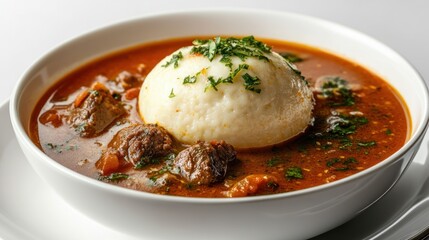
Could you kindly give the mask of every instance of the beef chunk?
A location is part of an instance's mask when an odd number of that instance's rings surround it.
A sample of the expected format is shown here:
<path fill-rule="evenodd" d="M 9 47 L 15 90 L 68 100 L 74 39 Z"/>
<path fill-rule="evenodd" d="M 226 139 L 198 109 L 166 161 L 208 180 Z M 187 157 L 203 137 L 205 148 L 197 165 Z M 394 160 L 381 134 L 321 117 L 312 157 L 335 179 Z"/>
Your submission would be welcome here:
<path fill-rule="evenodd" d="M 86 90 L 88 94 L 81 94 L 80 97 L 85 96 L 84 100 L 77 105 L 75 104 L 70 107 L 67 121 L 81 137 L 85 137 L 89 138 L 94 137 L 106 130 L 108 126 L 121 116 L 127 112 L 122 105 L 116 100 L 112 96 L 108 91 L 102 90 Z"/>
<path fill-rule="evenodd" d="M 127 71 L 122 71 L 124 72 L 119 73 L 115 80 L 116 82 L 120 83 L 124 90 L 125 89 L 126 90 L 131 88 L 140 87 L 142 83 L 143 79 L 143 77 L 139 74 L 131 74 L 131 73 Z"/>
<path fill-rule="evenodd" d="M 166 130 L 163 128 L 154 124 L 135 124 L 120 130 L 114 137 L 108 146 L 108 150 L 107 152 L 116 154 L 119 158 L 124 159 L 136 166 L 143 166 L 152 163 L 155 158 L 166 156 L 173 151 L 173 142 Z"/>
<path fill-rule="evenodd" d="M 236 159 L 236 152 L 232 146 L 222 141 L 223 142 L 212 143 L 200 142 L 181 151 L 176 157 L 173 162 L 173 169 L 190 183 L 199 184 L 210 184 L 222 181 L 226 175 L 228 163 Z"/>

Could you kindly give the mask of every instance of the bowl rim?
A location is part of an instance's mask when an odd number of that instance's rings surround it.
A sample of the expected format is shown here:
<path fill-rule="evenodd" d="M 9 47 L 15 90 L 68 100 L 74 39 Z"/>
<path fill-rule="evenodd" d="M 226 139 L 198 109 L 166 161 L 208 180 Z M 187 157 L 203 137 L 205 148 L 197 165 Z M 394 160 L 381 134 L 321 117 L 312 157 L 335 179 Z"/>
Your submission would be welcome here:
<path fill-rule="evenodd" d="M 429 101 L 428 86 L 419 72 L 401 55 L 390 47 L 366 34 L 343 25 L 330 21 L 316 17 L 298 13 L 282 11 L 245 8 L 214 8 L 212 9 L 200 9 L 157 12 L 144 15 L 123 20 L 96 28 L 80 34 L 78 36 L 68 39 L 48 50 L 31 64 L 20 77 L 13 90 L 9 103 L 9 108 L 10 118 L 17 140 L 31 150 L 33 154 L 54 169 L 69 178 L 73 178 L 84 183 L 102 190 L 129 197 L 154 200 L 159 201 L 168 201 L 197 204 L 215 204 L 238 203 L 273 200 L 285 198 L 291 198 L 317 192 L 323 191 L 347 183 L 393 164 L 418 144 L 423 137 L 429 125 L 429 112 L 428 107 Z M 416 75 L 423 88 L 425 101 L 424 103 L 425 107 L 421 123 L 416 127 L 414 132 L 400 149 L 385 159 L 373 166 L 345 178 L 328 183 L 300 190 L 275 194 L 256 196 L 249 196 L 237 198 L 206 198 L 165 195 L 134 190 L 105 183 L 79 173 L 64 166 L 48 156 L 31 141 L 20 119 L 18 112 L 21 92 L 27 85 L 32 73 L 44 60 L 49 59 L 51 55 L 70 44 L 108 30 L 112 28 L 116 28 L 133 23 L 143 21 L 154 20 L 162 18 L 179 18 L 185 16 L 193 16 L 203 14 L 221 14 L 223 13 L 248 14 L 253 13 L 275 15 L 279 16 L 281 15 L 309 21 L 330 27 L 343 34 L 350 34 L 357 37 L 366 42 L 368 41 L 380 47 L 400 60 L 410 68 Z M 413 160 L 411 158 L 407 165 Z M 399 176 L 395 182 L 401 177 Z M 394 185 L 393 184 L 386 192 Z"/>

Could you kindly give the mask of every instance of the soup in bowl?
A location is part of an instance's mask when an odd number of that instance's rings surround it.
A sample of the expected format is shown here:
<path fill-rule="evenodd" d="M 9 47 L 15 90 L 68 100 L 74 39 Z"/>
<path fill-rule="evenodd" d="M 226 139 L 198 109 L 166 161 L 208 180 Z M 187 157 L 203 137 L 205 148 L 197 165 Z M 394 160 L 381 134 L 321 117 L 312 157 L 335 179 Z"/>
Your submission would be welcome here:
<path fill-rule="evenodd" d="M 149 16 L 103 28 L 72 40 L 58 47 L 36 62 L 22 77 L 11 100 L 11 117 L 18 140 L 31 165 L 69 204 L 102 224 L 134 235 L 169 239 L 173 237 L 202 238 L 291 239 L 312 237 L 347 221 L 374 202 L 389 190 L 405 170 L 421 143 L 428 121 L 428 94 L 423 80 L 405 60 L 386 46 L 362 34 L 330 22 L 299 15 L 276 12 L 230 10 L 216 11 L 182 12 Z M 215 226 L 225 234 L 214 232 Z"/>

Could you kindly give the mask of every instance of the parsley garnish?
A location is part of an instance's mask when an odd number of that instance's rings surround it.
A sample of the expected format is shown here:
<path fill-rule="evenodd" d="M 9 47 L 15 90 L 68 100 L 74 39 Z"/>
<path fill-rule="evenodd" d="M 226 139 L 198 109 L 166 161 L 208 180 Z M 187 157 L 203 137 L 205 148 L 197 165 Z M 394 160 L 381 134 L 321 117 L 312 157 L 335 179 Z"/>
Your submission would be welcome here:
<path fill-rule="evenodd" d="M 334 168 L 334 170 L 339 171 L 343 171 L 350 170 L 354 169 L 354 165 L 358 163 L 358 162 L 354 157 L 350 157 L 343 160 L 342 160 L 338 158 L 333 158 L 327 161 L 326 163 L 327 167 Z"/>
<path fill-rule="evenodd" d="M 219 85 L 222 81 L 222 79 L 220 78 L 216 80 L 215 79 L 213 76 L 209 76 L 208 79 L 208 81 L 209 85 L 205 88 L 204 92 L 205 91 L 210 88 L 212 88 L 217 91 L 218 89 L 217 90 L 217 85 Z"/>
<path fill-rule="evenodd" d="M 215 37 L 217 38 L 206 40 L 193 40 L 193 48 L 191 49 L 191 53 L 196 54 L 200 54 L 206 57 L 211 61 L 217 56 L 221 56 L 220 62 L 224 63 L 224 65 L 230 69 L 230 73 L 227 77 L 215 79 L 212 75 L 208 77 L 208 86 L 204 89 L 212 88 L 217 91 L 218 90 L 217 86 L 221 83 L 232 83 L 234 78 L 237 76 L 240 71 L 249 67 L 247 64 L 240 64 L 237 68 L 233 69 L 232 58 L 233 56 L 240 58 L 243 62 L 250 57 L 254 57 L 266 61 L 270 60 L 263 54 L 271 52 L 271 47 L 257 40 L 252 35 L 241 39 L 231 37 L 227 38 Z M 256 76 L 251 76 L 247 73 L 241 76 L 243 77 L 245 89 L 259 93 L 260 93 L 262 89 L 254 87 L 261 84 L 260 79 Z M 193 76 L 189 76 L 186 80 L 193 80 Z"/>
<path fill-rule="evenodd" d="M 209 76 L 208 78 L 208 82 L 209 84 L 205 89 L 205 91 L 210 88 L 212 88 L 217 91 L 217 85 L 219 85 L 221 83 L 233 83 L 233 79 L 237 76 L 240 71 L 244 69 L 248 69 L 249 65 L 245 64 L 240 64 L 236 69 L 230 72 L 229 76 L 228 76 L 225 78 L 219 78 L 216 80 L 213 76 Z M 246 89 L 251 90 L 247 88 L 245 84 L 244 84 Z M 258 94 L 260 92 L 259 90 Z M 244 80 L 244 75 L 243 78 Z"/>
<path fill-rule="evenodd" d="M 175 154 L 173 153 L 171 153 L 166 156 L 162 157 L 154 157 L 142 156 L 140 160 L 134 167 L 136 169 L 141 169 L 146 166 L 154 164 L 158 164 L 162 162 L 163 161 L 171 161 L 175 158 Z"/>
<path fill-rule="evenodd" d="M 172 98 L 176 96 L 174 93 L 173 89 L 174 90 L 172 87 L 170 94 L 169 93 L 169 98 Z"/>
<path fill-rule="evenodd" d="M 344 150 L 348 149 L 353 146 L 353 142 L 348 138 L 344 138 L 340 140 L 340 144 L 341 144 L 339 147 L 339 149 Z"/>
<path fill-rule="evenodd" d="M 104 181 L 117 182 L 122 180 L 130 178 L 128 174 L 120 173 L 112 173 L 108 176 L 99 176 L 98 180 Z"/>
<path fill-rule="evenodd" d="M 252 36 L 243 37 L 242 39 L 232 37 L 226 38 L 222 38 L 218 36 L 212 39 L 203 40 L 197 39 L 193 41 L 193 46 L 190 51 L 191 54 L 199 54 L 209 59 L 209 61 L 213 61 L 217 55 L 221 58 L 218 60 L 231 70 L 228 75 L 229 76 L 216 78 L 213 76 L 208 76 L 207 79 L 208 84 L 204 90 L 205 91 L 211 88 L 217 91 L 218 89 L 218 85 L 222 83 L 233 83 L 234 78 L 238 75 L 240 71 L 249 69 L 249 65 L 245 64 L 246 63 L 240 64 L 234 70 L 234 65 L 232 62 L 232 57 L 238 57 L 243 62 L 250 57 L 269 62 L 269 58 L 264 55 L 267 53 L 271 53 L 271 47 L 262 42 L 257 40 Z M 256 87 L 262 83 L 258 76 L 252 76 L 247 73 L 242 74 L 243 84 L 246 90 L 252 91 L 256 93 L 261 93 L 261 88 Z M 183 57 L 182 53 L 180 52 L 173 55 L 169 61 L 162 65 L 164 68 L 174 63 L 174 67 L 178 67 L 179 62 Z M 198 76 L 201 72 L 196 73 L 198 74 L 186 76 L 183 80 L 183 84 L 196 83 Z M 306 80 L 301 76 L 301 72 L 290 62 L 299 61 L 296 56 L 294 60 L 286 61 L 289 67 L 303 79 Z M 170 98 L 175 96 L 171 91 Z"/>
<path fill-rule="evenodd" d="M 255 86 L 260 85 L 261 81 L 260 80 L 257 76 L 251 76 L 247 73 L 245 73 L 242 77 L 244 80 L 244 85 L 246 90 L 255 91 L 253 92 L 260 93 L 261 91 L 261 89 L 259 88 L 255 88 Z"/>
<path fill-rule="evenodd" d="M 268 58 L 264 56 L 264 53 L 269 53 L 272 48 L 261 42 L 256 40 L 253 36 L 249 36 L 241 39 L 231 37 L 227 38 L 216 37 L 215 39 L 203 40 L 194 40 L 193 43 L 194 47 L 192 48 L 191 53 L 196 53 L 201 54 L 206 57 L 211 61 L 213 60 L 216 55 L 221 55 L 221 62 L 225 63 L 226 66 L 231 67 L 231 57 L 234 56 L 239 57 L 243 61 L 250 57 L 255 57 L 262 60 L 268 61 Z"/>
<path fill-rule="evenodd" d="M 58 144 L 48 143 L 44 145 L 47 146 L 45 147 L 56 152 L 57 153 L 62 153 L 64 151 L 73 151 L 78 149 L 78 146 L 76 145 Z"/>
<path fill-rule="evenodd" d="M 193 75 L 189 75 L 184 78 L 183 83 L 184 84 L 191 84 L 196 83 L 198 76 L 204 72 L 202 71 L 206 71 L 206 68 L 203 68 L 202 70 Z"/>
<path fill-rule="evenodd" d="M 283 58 L 292 63 L 300 62 L 304 60 L 303 59 L 297 55 L 289 52 L 281 52 L 283 53 L 279 53 Z"/>
<path fill-rule="evenodd" d="M 374 146 L 376 145 L 376 141 L 370 141 L 366 142 L 358 142 L 357 145 L 361 147 L 369 147 Z"/>
<path fill-rule="evenodd" d="M 172 64 L 174 64 L 174 68 L 177 68 L 178 66 L 178 64 L 179 60 L 183 58 L 182 52 L 178 52 L 178 53 L 173 55 L 172 58 L 163 65 L 161 66 L 163 67 L 167 67 Z"/>
<path fill-rule="evenodd" d="M 355 100 L 353 92 L 349 89 L 348 85 L 348 81 L 339 77 L 329 77 L 327 81 L 323 84 L 322 89 L 322 95 L 326 98 L 331 100 L 330 105 L 333 106 L 352 106 L 355 104 Z"/>
<path fill-rule="evenodd" d="M 366 117 L 360 116 L 353 116 L 335 115 L 337 116 L 332 116 L 327 119 L 328 124 L 329 124 L 327 132 L 329 132 L 336 136 L 342 136 L 349 135 L 355 133 L 356 130 L 358 126 L 363 125 L 368 123 L 368 119 Z"/>
<path fill-rule="evenodd" d="M 199 75 L 190 76 L 189 74 L 188 76 L 184 78 L 183 84 L 195 83 L 197 80 L 197 76 Z"/>
<path fill-rule="evenodd" d="M 277 156 L 275 156 L 273 157 L 266 162 L 266 163 L 268 167 L 273 167 L 277 165 L 282 162 L 281 158 Z"/>
<path fill-rule="evenodd" d="M 299 167 L 289 167 L 285 172 L 285 177 L 289 179 L 302 179 L 304 177 L 302 171 L 303 170 Z"/>

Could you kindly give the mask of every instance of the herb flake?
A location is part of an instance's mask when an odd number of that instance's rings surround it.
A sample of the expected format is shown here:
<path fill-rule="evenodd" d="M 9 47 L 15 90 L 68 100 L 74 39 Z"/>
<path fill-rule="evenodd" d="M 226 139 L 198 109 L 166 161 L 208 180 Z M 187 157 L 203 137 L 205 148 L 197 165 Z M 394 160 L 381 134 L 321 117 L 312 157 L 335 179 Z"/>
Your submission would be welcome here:
<path fill-rule="evenodd" d="M 302 58 L 297 55 L 293 53 L 287 52 L 282 52 L 280 53 L 279 53 L 284 59 L 292 63 L 301 62 L 303 61 L 303 58 Z"/>
<path fill-rule="evenodd" d="M 173 55 L 170 60 L 165 63 L 165 64 L 161 66 L 163 67 L 167 67 L 171 65 L 172 63 L 174 66 L 174 68 L 177 68 L 179 63 L 179 59 L 180 61 L 183 57 L 183 55 L 181 51 L 177 52 L 179 53 L 173 54 Z"/>
<path fill-rule="evenodd" d="M 354 167 L 358 162 L 355 157 L 350 157 L 345 159 L 335 158 L 330 159 L 326 162 L 326 166 L 330 168 L 332 168 L 336 171 L 343 171 L 352 170 L 356 168 Z"/>
<path fill-rule="evenodd" d="M 325 82 L 322 86 L 321 92 L 322 96 L 330 100 L 330 105 L 333 106 L 351 106 L 355 105 L 355 99 L 354 94 L 348 85 L 348 81 L 339 77 L 328 77 Z"/>
<path fill-rule="evenodd" d="M 272 167 L 276 166 L 282 162 L 281 158 L 277 156 L 275 156 L 273 157 L 268 160 L 267 161 L 266 163 L 268 167 Z"/>
<path fill-rule="evenodd" d="M 260 85 L 261 83 L 260 79 L 256 76 L 251 76 L 247 73 L 246 73 L 242 75 L 242 77 L 244 81 L 243 85 L 244 85 L 246 90 L 254 91 L 255 92 L 259 94 L 261 91 L 261 89 L 260 88 L 256 88 L 256 86 Z"/>
<path fill-rule="evenodd" d="M 285 177 L 290 180 L 293 179 L 303 179 L 304 177 L 302 171 L 303 170 L 299 167 L 289 167 L 285 172 Z"/>
<path fill-rule="evenodd" d="M 172 87 L 170 94 L 169 93 L 169 98 L 172 98 L 176 96 L 174 92 L 174 90 Z"/>
<path fill-rule="evenodd" d="M 130 178 L 129 177 L 129 175 L 124 173 L 111 173 L 111 174 L 107 176 L 102 176 L 101 174 L 98 179 L 102 181 L 115 182 L 116 182 Z"/>

